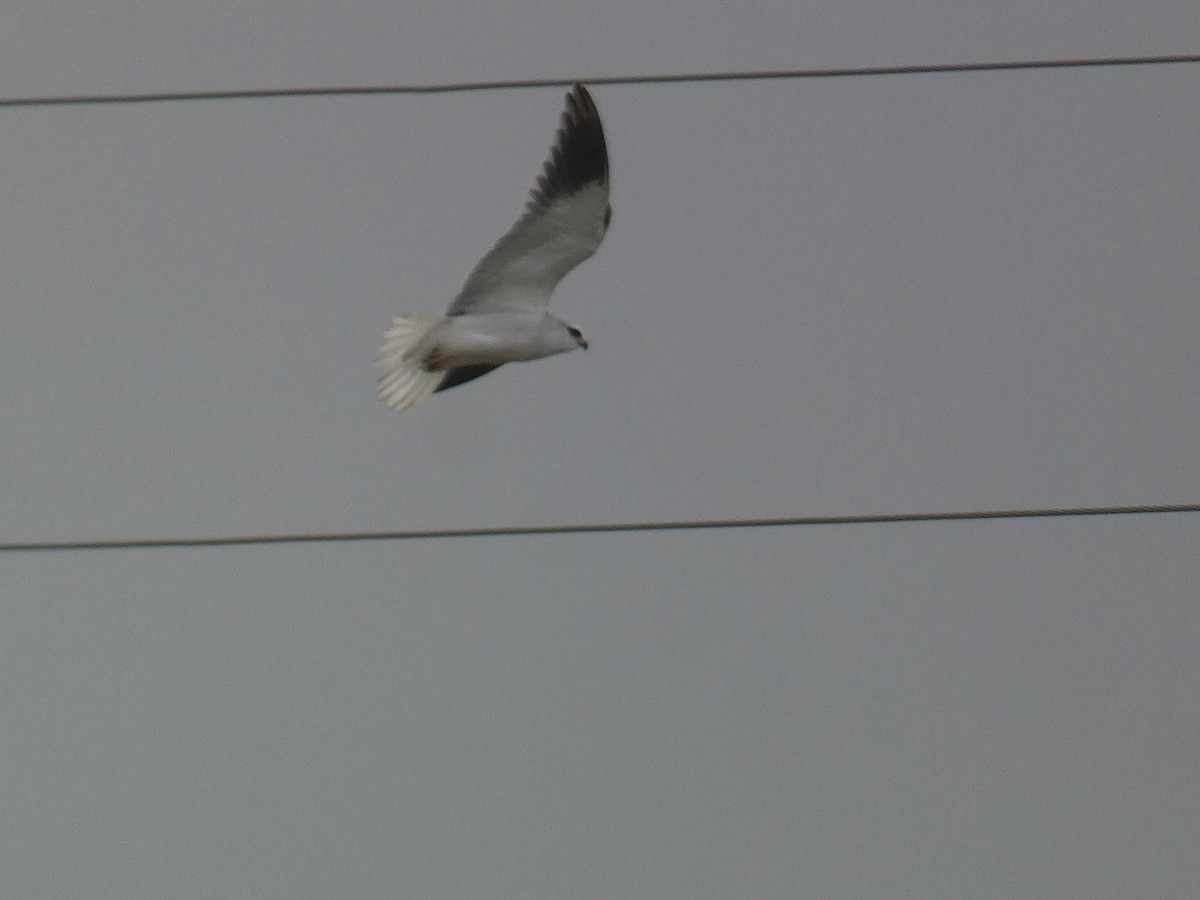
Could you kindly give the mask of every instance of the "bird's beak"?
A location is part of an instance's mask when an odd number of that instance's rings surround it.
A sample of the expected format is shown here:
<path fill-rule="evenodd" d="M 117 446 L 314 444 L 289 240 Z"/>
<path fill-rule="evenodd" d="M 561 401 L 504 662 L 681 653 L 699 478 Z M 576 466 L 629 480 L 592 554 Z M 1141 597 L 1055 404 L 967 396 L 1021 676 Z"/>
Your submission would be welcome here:
<path fill-rule="evenodd" d="M 589 349 L 588 348 L 588 341 L 581 334 L 577 339 L 578 346 L 585 350 Z"/>

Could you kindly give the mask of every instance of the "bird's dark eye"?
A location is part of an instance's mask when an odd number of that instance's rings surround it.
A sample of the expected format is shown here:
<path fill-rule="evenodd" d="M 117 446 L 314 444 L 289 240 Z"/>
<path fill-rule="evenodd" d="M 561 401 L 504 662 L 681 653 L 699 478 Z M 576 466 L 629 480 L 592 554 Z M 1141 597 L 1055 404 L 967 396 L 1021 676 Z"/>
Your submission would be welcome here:
<path fill-rule="evenodd" d="M 582 337 L 582 333 L 579 329 L 575 327 L 569 326 L 568 330 L 572 337 L 577 340 Z"/>

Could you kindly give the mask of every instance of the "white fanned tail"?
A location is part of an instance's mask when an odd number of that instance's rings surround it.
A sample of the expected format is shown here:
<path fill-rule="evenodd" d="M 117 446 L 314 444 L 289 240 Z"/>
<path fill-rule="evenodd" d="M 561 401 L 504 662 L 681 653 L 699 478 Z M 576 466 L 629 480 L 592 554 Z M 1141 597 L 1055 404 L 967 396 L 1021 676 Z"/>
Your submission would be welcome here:
<path fill-rule="evenodd" d="M 411 409 L 429 397 L 446 376 L 445 370 L 429 370 L 425 364 L 425 353 L 414 352 L 430 330 L 442 321 L 443 317 L 425 313 L 413 313 L 395 317 L 378 354 L 377 363 L 381 371 L 376 395 L 390 407 L 399 411 Z"/>

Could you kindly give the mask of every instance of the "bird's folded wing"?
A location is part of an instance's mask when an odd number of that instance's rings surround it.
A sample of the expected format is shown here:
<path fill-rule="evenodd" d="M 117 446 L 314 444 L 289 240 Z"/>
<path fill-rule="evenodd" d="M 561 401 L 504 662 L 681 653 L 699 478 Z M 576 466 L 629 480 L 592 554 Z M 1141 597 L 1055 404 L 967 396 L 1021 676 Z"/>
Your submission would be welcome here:
<path fill-rule="evenodd" d="M 524 214 L 476 266 L 446 314 L 524 311 L 546 306 L 556 285 L 569 271 L 596 252 L 603 239 L 611 216 L 609 201 L 609 167 L 604 133 L 596 106 L 586 88 L 577 84 L 569 94 L 554 144 L 528 200 Z"/>

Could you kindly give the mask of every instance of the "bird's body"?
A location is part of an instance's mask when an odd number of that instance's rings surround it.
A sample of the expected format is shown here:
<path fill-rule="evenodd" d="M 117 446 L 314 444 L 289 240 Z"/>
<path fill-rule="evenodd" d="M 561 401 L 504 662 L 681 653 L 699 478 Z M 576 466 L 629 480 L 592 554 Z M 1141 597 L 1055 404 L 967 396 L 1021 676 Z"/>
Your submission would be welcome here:
<path fill-rule="evenodd" d="M 602 242 L 610 220 L 607 149 L 598 111 L 584 86 L 574 85 L 554 143 L 521 218 L 479 262 L 444 316 L 418 312 L 395 317 L 379 353 L 380 377 L 377 395 L 395 410 L 411 409 L 433 393 L 470 381 L 508 362 L 525 361 L 587 347 L 580 330 L 547 312 L 551 292 L 568 271 L 592 255 Z"/>
<path fill-rule="evenodd" d="M 426 358 L 433 354 L 435 367 L 449 371 L 460 367 L 484 365 L 497 366 L 509 361 L 526 361 L 575 349 L 579 346 L 563 322 L 547 312 L 516 312 L 501 314 L 466 314 L 442 317 L 426 334 L 416 353 Z"/>

